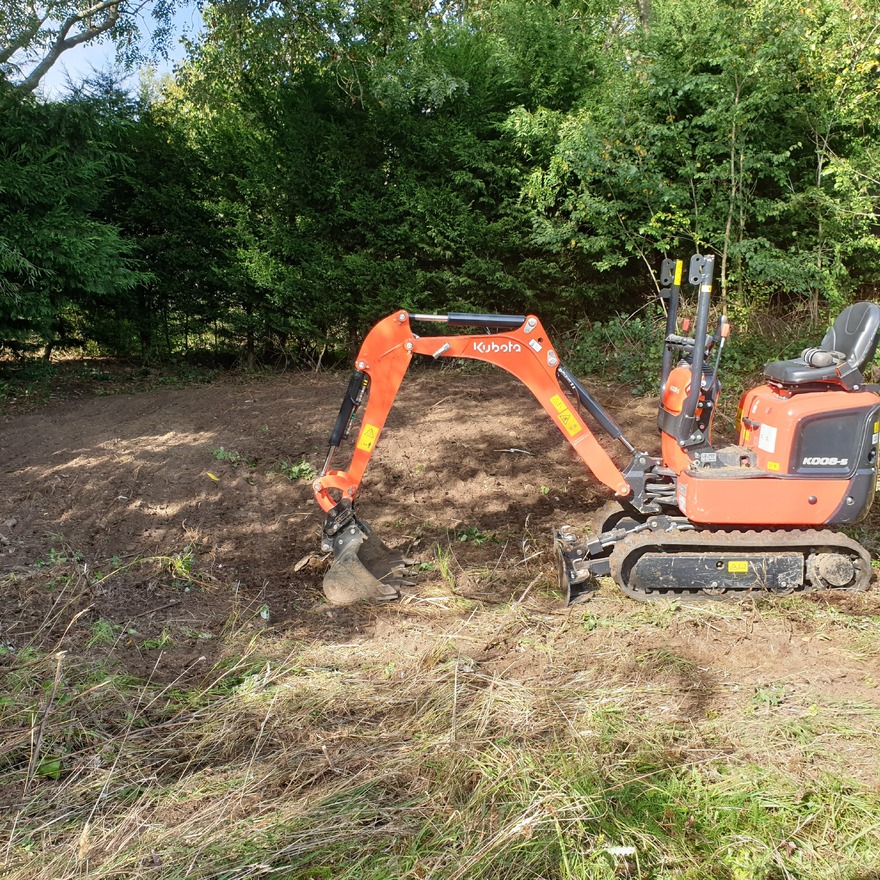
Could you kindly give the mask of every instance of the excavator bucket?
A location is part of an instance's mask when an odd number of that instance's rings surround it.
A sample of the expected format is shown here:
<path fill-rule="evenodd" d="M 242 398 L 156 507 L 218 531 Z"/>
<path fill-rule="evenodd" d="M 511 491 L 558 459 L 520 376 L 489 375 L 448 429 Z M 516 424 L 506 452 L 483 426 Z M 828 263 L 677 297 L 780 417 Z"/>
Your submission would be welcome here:
<path fill-rule="evenodd" d="M 324 547 L 333 551 L 333 561 L 323 580 L 323 590 L 328 601 L 335 605 L 348 605 L 360 602 L 380 602 L 399 598 L 401 586 L 413 583 L 404 578 L 407 560 L 384 544 L 372 531 L 368 525 L 353 516 L 348 524 L 329 536 L 325 528 Z"/>

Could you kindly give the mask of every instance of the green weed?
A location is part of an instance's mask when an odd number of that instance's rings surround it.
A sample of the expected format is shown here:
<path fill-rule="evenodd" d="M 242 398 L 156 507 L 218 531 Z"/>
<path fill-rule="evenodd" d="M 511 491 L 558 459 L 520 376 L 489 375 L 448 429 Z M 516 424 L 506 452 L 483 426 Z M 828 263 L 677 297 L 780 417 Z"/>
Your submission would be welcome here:
<path fill-rule="evenodd" d="M 781 706 L 785 700 L 787 695 L 787 690 L 784 685 L 775 684 L 772 684 L 757 688 L 752 698 L 753 706 L 758 709 L 769 710 Z"/>
<path fill-rule="evenodd" d="M 317 471 L 306 459 L 301 459 L 296 462 L 282 461 L 277 464 L 273 470 L 278 473 L 286 477 L 291 481 L 309 481 L 313 479 L 317 476 Z"/>
<path fill-rule="evenodd" d="M 238 468 L 242 463 L 252 468 L 256 466 L 257 460 L 252 457 L 244 456 L 236 450 L 226 450 L 223 446 L 210 450 L 211 454 L 218 460 L 228 462 L 234 468 Z"/>
<path fill-rule="evenodd" d="M 71 562 L 81 563 L 83 559 L 83 555 L 81 551 L 59 550 L 53 546 L 49 551 L 48 556 L 44 559 L 38 559 L 33 564 L 34 568 L 38 569 L 52 567 L 56 567 Z"/>
<path fill-rule="evenodd" d="M 482 530 L 475 526 L 468 527 L 455 530 L 454 534 L 457 541 L 464 543 L 471 543 L 476 546 L 480 546 L 488 542 L 497 541 L 497 536 L 495 532 L 489 533 Z"/>
<path fill-rule="evenodd" d="M 95 364 L 85 363 L 79 367 L 79 376 L 83 379 L 98 382 L 105 382 L 112 381 L 113 376 Z"/>
<path fill-rule="evenodd" d="M 653 305 L 642 314 L 633 316 L 617 315 L 604 322 L 596 322 L 578 329 L 574 337 L 566 345 L 568 363 L 578 372 L 611 377 L 631 388 L 633 395 L 655 393 L 659 387 L 659 378 L 665 326 L 665 320 L 659 308 Z"/>
<path fill-rule="evenodd" d="M 5 362 L 0 365 L 0 373 L 3 377 L 3 384 L 6 390 L 1 399 L 17 398 L 39 402 L 45 401 L 49 396 L 58 373 L 57 366 L 41 358 L 35 358 L 12 362 Z"/>
<path fill-rule="evenodd" d="M 167 557 L 167 567 L 173 579 L 184 582 L 188 586 L 192 585 L 192 572 L 196 562 L 196 555 L 193 546 L 186 546 L 179 552 Z"/>
<path fill-rule="evenodd" d="M 91 635 L 87 643 L 87 647 L 100 646 L 114 644 L 119 627 L 107 619 L 101 618 L 92 624 Z"/>
<path fill-rule="evenodd" d="M 174 642 L 169 628 L 163 628 L 159 636 L 154 638 L 144 640 L 141 647 L 148 650 L 156 650 L 172 646 Z"/>
<path fill-rule="evenodd" d="M 222 372 L 218 369 L 198 367 L 179 362 L 166 368 L 173 369 L 172 373 L 161 376 L 157 379 L 158 384 L 165 386 L 184 387 L 196 384 L 210 384 Z"/>
<path fill-rule="evenodd" d="M 445 550 L 438 545 L 435 550 L 435 557 L 436 569 L 445 583 L 453 590 L 456 588 L 456 578 L 453 570 L 454 562 L 454 558 L 450 550 Z"/>

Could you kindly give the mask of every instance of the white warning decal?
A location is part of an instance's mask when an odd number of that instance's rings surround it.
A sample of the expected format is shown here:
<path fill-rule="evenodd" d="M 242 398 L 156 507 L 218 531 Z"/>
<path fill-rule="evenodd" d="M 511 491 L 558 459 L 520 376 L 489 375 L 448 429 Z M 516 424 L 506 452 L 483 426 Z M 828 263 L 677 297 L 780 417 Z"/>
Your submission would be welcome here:
<path fill-rule="evenodd" d="M 775 449 L 777 436 L 777 428 L 767 425 L 761 425 L 758 442 L 758 448 L 771 454 L 775 453 Z"/>

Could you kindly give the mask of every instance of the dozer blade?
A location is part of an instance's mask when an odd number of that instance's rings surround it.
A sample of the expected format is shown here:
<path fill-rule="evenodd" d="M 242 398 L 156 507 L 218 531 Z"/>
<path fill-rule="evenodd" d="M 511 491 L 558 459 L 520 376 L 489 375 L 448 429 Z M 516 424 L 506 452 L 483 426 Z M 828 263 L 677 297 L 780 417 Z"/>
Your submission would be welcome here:
<path fill-rule="evenodd" d="M 591 538 L 576 536 L 569 526 L 563 526 L 554 531 L 554 544 L 559 588 L 568 605 L 588 601 L 599 588 L 597 577 L 610 574 L 609 556 L 614 541 L 607 541 L 603 545 L 603 539 L 621 538 L 629 531 L 639 528 L 646 518 L 637 511 L 617 501 L 610 501 L 595 513 L 591 526 Z"/>
<path fill-rule="evenodd" d="M 558 585 L 567 605 L 588 601 L 598 588 L 595 573 L 591 570 L 587 542 L 577 537 L 568 526 L 564 526 L 554 532 L 554 546 L 557 568 Z"/>
<path fill-rule="evenodd" d="M 412 583 L 401 578 L 407 561 L 386 546 L 365 523 L 353 518 L 346 527 L 326 539 L 328 544 L 332 542 L 333 561 L 323 580 L 323 590 L 328 601 L 335 605 L 348 605 L 360 602 L 380 602 L 399 598 L 399 585 Z"/>

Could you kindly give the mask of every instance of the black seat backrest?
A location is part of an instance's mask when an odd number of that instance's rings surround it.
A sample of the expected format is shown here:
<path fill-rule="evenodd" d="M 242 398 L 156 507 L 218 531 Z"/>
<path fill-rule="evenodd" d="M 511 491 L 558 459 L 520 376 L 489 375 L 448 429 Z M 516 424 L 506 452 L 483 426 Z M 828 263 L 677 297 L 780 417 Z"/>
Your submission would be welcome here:
<path fill-rule="evenodd" d="M 878 344 L 878 331 L 880 331 L 880 305 L 869 302 L 857 302 L 842 311 L 822 341 L 821 348 L 831 351 L 838 351 L 845 355 L 847 362 L 861 373 L 874 357 Z"/>

